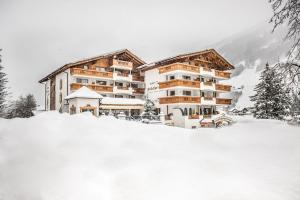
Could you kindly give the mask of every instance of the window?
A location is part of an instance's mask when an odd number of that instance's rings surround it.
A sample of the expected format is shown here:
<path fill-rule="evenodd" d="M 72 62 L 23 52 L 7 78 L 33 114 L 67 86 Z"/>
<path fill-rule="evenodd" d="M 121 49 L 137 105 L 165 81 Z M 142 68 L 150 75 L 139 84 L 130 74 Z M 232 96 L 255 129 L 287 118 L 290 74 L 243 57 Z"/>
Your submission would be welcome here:
<path fill-rule="evenodd" d="M 171 80 L 175 79 L 175 76 L 169 76 L 169 80 Z"/>
<path fill-rule="evenodd" d="M 185 80 L 191 80 L 191 77 L 189 76 L 184 75 L 181 77 Z"/>
<path fill-rule="evenodd" d="M 175 96 L 175 91 L 170 91 L 170 96 Z"/>
<path fill-rule="evenodd" d="M 88 84 L 88 79 L 77 78 L 76 81 L 76 83 Z"/>
<path fill-rule="evenodd" d="M 184 89 L 183 94 L 185 96 L 191 96 L 191 91 L 185 91 Z"/>
<path fill-rule="evenodd" d="M 59 85 L 60 91 L 62 88 L 62 79 L 60 79 Z"/>
<path fill-rule="evenodd" d="M 62 103 L 62 93 L 60 93 L 59 98 L 59 102 Z"/>
<path fill-rule="evenodd" d="M 123 98 L 123 96 L 121 95 L 115 95 L 115 98 Z"/>
<path fill-rule="evenodd" d="M 89 66 L 85 65 L 82 67 L 87 70 L 89 68 L 87 67 Z"/>
<path fill-rule="evenodd" d="M 98 85 L 106 85 L 107 82 L 105 81 L 101 81 L 97 80 L 96 83 Z"/>

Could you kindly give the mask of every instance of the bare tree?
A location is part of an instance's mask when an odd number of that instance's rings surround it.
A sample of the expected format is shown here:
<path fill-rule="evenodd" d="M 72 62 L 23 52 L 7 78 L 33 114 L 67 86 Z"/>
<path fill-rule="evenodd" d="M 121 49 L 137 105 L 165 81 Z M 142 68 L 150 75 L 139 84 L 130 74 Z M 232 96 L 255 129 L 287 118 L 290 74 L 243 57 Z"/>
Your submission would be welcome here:
<path fill-rule="evenodd" d="M 285 37 L 285 40 L 292 40 L 293 42 L 292 46 L 288 53 L 288 61 L 283 63 L 277 63 L 276 67 L 280 73 L 284 76 L 286 80 L 290 80 L 288 84 L 294 84 L 298 85 L 300 80 L 300 63 L 295 60 L 300 60 L 300 0 L 269 0 L 269 3 L 271 3 L 273 11 L 273 16 L 269 22 L 274 24 L 273 28 L 273 32 L 280 26 L 286 23 L 288 27 L 288 31 Z"/>
<path fill-rule="evenodd" d="M 300 0 L 269 0 L 269 3 L 271 3 L 273 11 L 273 15 L 270 21 L 270 23 L 274 23 L 273 32 L 274 32 L 276 28 L 286 23 L 288 27 L 288 32 L 286 35 L 285 39 L 293 40 L 293 44 L 289 52 L 289 56 L 292 56 L 293 53 L 295 53 L 295 58 L 299 59 L 300 57 Z"/>

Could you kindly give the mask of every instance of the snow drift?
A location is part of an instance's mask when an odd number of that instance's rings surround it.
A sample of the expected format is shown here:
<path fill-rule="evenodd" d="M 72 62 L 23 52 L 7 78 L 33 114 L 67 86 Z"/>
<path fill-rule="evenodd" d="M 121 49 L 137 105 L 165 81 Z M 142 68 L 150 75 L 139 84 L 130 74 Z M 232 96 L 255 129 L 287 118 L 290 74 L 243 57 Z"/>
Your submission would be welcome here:
<path fill-rule="evenodd" d="M 119 120 L 109 117 L 96 118 L 90 115 L 77 115 L 71 116 L 54 112 L 48 112 L 29 119 L 0 120 L 0 199 L 7 200 L 23 199 L 60 200 L 107 200 L 127 200 L 206 199 L 251 200 L 255 199 L 274 200 L 295 200 L 300 198 L 300 135 L 299 128 L 290 126 L 278 121 L 264 120 L 256 120 L 249 118 L 239 119 L 237 124 L 230 127 L 219 129 L 207 129 L 189 130 L 159 125 L 148 125 Z"/>

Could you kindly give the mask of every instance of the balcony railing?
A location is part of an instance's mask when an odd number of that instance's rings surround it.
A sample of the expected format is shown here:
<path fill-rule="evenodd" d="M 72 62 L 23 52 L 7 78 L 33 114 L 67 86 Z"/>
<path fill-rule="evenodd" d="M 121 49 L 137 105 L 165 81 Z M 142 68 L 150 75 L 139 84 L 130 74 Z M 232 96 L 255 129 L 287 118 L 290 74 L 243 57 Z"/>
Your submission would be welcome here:
<path fill-rule="evenodd" d="M 230 92 L 231 90 L 231 86 L 230 85 L 216 84 L 215 85 L 215 89 L 218 91 L 223 91 Z"/>
<path fill-rule="evenodd" d="M 216 104 L 227 105 L 231 105 L 231 99 L 217 98 L 216 100 Z"/>
<path fill-rule="evenodd" d="M 212 101 L 213 99 L 213 97 L 204 97 L 202 98 L 206 101 Z"/>
<path fill-rule="evenodd" d="M 139 94 L 144 94 L 145 90 L 144 88 L 133 88 L 133 92 Z"/>
<path fill-rule="evenodd" d="M 88 84 L 75 83 L 71 83 L 71 90 L 77 90 L 81 88 L 83 86 L 85 86 L 95 91 L 102 92 L 111 92 L 113 91 L 113 87 L 111 86 L 102 85 L 90 84 L 86 85 Z"/>
<path fill-rule="evenodd" d="M 206 86 L 212 86 L 213 84 L 213 82 L 204 82 L 203 84 Z"/>
<path fill-rule="evenodd" d="M 128 68 L 126 69 L 131 70 L 133 67 L 133 63 L 131 62 L 121 60 L 113 59 L 113 66 L 117 67 L 118 66 L 122 67 L 123 68 Z"/>
<path fill-rule="evenodd" d="M 173 80 L 172 80 L 164 82 L 160 82 L 159 85 L 159 89 L 163 89 L 173 87 L 186 87 L 199 88 L 200 90 L 200 83 L 199 81 L 195 81 L 183 80 L 175 79 Z"/>
<path fill-rule="evenodd" d="M 132 78 L 133 81 L 137 81 L 144 82 L 144 77 L 140 76 L 133 75 Z"/>
<path fill-rule="evenodd" d="M 159 98 L 159 103 L 162 104 L 170 104 L 183 103 L 187 103 L 200 104 L 200 97 L 196 97 L 182 96 L 173 96 L 169 97 L 165 97 Z"/>
<path fill-rule="evenodd" d="M 188 72 L 199 73 L 199 67 L 197 66 L 192 66 L 187 64 L 179 63 L 175 63 L 173 64 L 172 64 L 165 66 L 159 68 L 159 73 L 161 74 L 173 71 L 179 70 Z"/>
<path fill-rule="evenodd" d="M 76 75 L 89 76 L 93 76 L 107 78 L 112 78 L 113 76 L 112 72 L 102 72 L 94 70 L 90 70 L 78 68 L 71 68 L 71 75 Z"/>
<path fill-rule="evenodd" d="M 226 78 L 224 79 L 229 79 L 231 75 L 231 73 L 229 72 L 227 72 L 215 70 L 215 76 L 217 77 Z"/>

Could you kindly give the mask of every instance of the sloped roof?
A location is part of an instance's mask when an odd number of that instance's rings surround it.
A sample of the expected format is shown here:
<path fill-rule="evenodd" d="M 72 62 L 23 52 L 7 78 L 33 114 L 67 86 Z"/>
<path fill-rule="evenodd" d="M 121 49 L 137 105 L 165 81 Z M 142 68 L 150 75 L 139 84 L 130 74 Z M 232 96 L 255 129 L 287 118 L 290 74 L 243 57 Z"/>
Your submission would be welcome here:
<path fill-rule="evenodd" d="M 146 70 L 154 68 L 159 65 L 161 65 L 168 62 L 176 61 L 178 59 L 194 56 L 203 54 L 211 52 L 218 56 L 218 57 L 226 63 L 227 63 L 230 69 L 234 69 L 234 66 L 230 63 L 215 50 L 213 49 L 208 49 L 204 50 L 195 52 L 182 54 L 175 56 L 170 57 L 165 59 L 150 63 L 139 66 L 138 69 L 142 70 Z"/>
<path fill-rule="evenodd" d="M 137 61 L 142 65 L 147 63 L 141 59 L 137 56 L 127 49 L 122 49 L 120 50 L 119 50 L 107 53 L 102 54 L 98 56 L 93 57 L 84 59 L 74 62 L 66 64 L 56 70 L 40 80 L 39 83 L 41 83 L 46 81 L 50 78 L 63 71 L 64 71 L 69 68 L 73 66 L 74 66 L 97 60 L 103 58 L 108 58 L 119 54 L 126 53 L 133 57 L 136 61 Z"/>
<path fill-rule="evenodd" d="M 85 86 L 82 86 L 81 88 L 67 96 L 67 97 L 64 98 L 66 99 L 83 98 L 92 99 L 102 99 L 103 97 L 103 96 L 94 91 L 90 89 Z"/>

